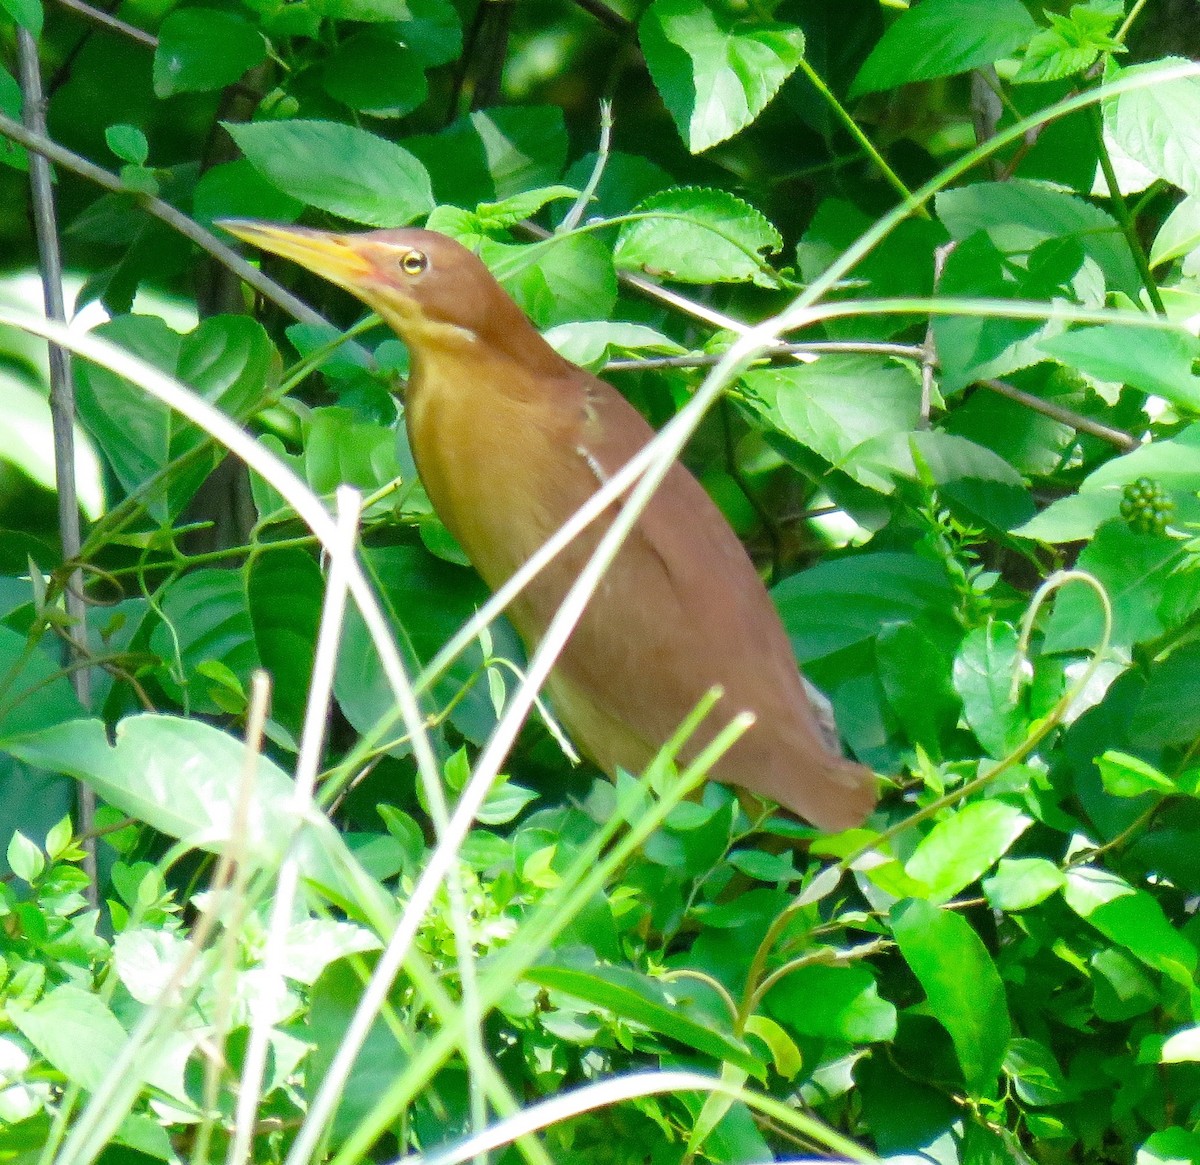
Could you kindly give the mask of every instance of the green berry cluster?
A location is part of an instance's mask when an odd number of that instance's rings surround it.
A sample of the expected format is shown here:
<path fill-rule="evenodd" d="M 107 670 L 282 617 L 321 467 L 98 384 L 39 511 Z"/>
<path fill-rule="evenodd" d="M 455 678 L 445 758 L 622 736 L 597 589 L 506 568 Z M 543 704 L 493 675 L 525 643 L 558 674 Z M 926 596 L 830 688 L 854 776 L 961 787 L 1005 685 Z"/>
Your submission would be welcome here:
<path fill-rule="evenodd" d="M 1161 484 L 1153 479 L 1143 476 L 1125 485 L 1120 511 L 1130 528 L 1137 532 L 1148 534 L 1163 534 L 1175 512 L 1175 504 Z"/>

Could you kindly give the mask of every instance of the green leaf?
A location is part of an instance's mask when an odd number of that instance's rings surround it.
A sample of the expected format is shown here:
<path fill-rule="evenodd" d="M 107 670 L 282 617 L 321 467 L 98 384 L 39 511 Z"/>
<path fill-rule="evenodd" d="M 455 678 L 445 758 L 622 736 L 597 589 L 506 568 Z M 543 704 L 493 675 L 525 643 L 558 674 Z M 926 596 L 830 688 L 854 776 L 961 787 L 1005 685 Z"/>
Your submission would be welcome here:
<path fill-rule="evenodd" d="M 135 315 L 118 317 L 95 331 L 163 371 L 177 376 L 234 419 L 242 421 L 278 379 L 278 356 L 261 325 L 246 316 L 224 315 L 205 319 L 191 332 L 181 337 L 156 316 Z M 131 492 L 205 439 L 203 432 L 129 382 L 107 370 L 81 361 L 77 372 L 79 416 L 104 453 L 125 490 Z M 151 515 L 162 521 L 180 512 L 224 454 L 215 449 L 172 474 L 167 484 L 150 494 L 146 503 Z"/>
<path fill-rule="evenodd" d="M 1150 250 L 1149 261 L 1152 267 L 1168 262 L 1191 252 L 1200 246 L 1200 197 L 1189 196 L 1180 201 L 1158 230 Z"/>
<path fill-rule="evenodd" d="M 1034 344 L 1037 337 L 1048 332 L 1061 331 L 1064 326 L 1061 322 L 965 315 L 935 318 L 933 328 L 941 371 L 939 387 L 943 397 L 951 397 L 978 380 L 1004 376 L 1045 360 L 1045 354 Z M 1089 304 L 1098 302 L 1102 288 L 1093 268 L 1088 272 L 1083 256 L 1077 252 L 1053 281 L 1033 276 L 1025 265 L 1025 256 L 1002 251 L 984 232 L 978 232 L 959 242 L 947 256 L 937 291 L 943 295 L 960 298 L 1040 300 L 1063 294 Z M 1078 289 L 1084 272 L 1090 273 L 1094 287 Z"/>
<path fill-rule="evenodd" d="M 351 409 L 336 407 L 316 408 L 309 414 L 304 453 L 303 475 L 314 491 L 324 495 L 332 494 L 340 484 L 350 484 L 366 494 L 375 491 L 400 475 L 395 434 L 391 429 L 373 421 L 361 421 Z M 330 375 L 338 375 L 338 369 L 331 369 Z"/>
<path fill-rule="evenodd" d="M 855 298 L 928 297 L 934 292 L 935 251 L 949 239 L 943 226 L 935 220 L 909 219 L 899 224 L 843 277 L 854 289 Z M 807 226 L 796 249 L 799 274 L 804 282 L 812 282 L 828 270 L 873 224 L 873 218 L 846 198 L 826 197 Z M 869 317 L 830 319 L 823 324 L 833 337 L 876 339 L 902 330 L 908 325 L 904 317 L 872 313 Z"/>
<path fill-rule="evenodd" d="M 1192 76 L 1165 82 L 1156 81 L 1107 100 L 1103 105 L 1105 130 L 1125 153 L 1157 176 L 1193 195 L 1200 194 L 1200 78 Z M 1107 79 L 1128 79 L 1153 73 L 1165 66 L 1185 63 L 1180 57 L 1165 57 L 1150 64 L 1132 66 L 1126 69 L 1111 68 Z"/>
<path fill-rule="evenodd" d="M 119 158 L 135 166 L 143 166 L 148 158 L 149 148 L 145 134 L 134 125 L 118 124 L 105 128 L 105 139 L 111 151 Z"/>
<path fill-rule="evenodd" d="M 1143 476 L 1152 478 L 1167 490 L 1176 506 L 1176 522 L 1183 526 L 1200 521 L 1200 500 L 1196 497 L 1200 487 L 1200 425 L 1192 424 L 1171 438 L 1153 440 L 1125 455 L 1107 461 L 1083 480 L 1077 494 L 1055 502 L 1014 533 L 1052 543 L 1085 541 L 1093 536 L 1102 523 L 1120 517 L 1120 507 L 1125 486 Z"/>
<path fill-rule="evenodd" d="M 1037 31 L 1037 26 L 1019 0 L 926 0 L 908 9 L 890 26 L 862 66 L 850 89 L 851 96 L 897 87 L 904 84 L 967 72 L 1010 55 L 1026 44 Z"/>
<path fill-rule="evenodd" d="M 1014 1038 L 1010 1043 L 1004 1059 L 1003 1070 L 1010 1079 L 1019 1098 L 1028 1105 L 1045 1106 L 1059 1104 L 1071 1099 L 1071 1092 L 1053 1055 L 1046 1046 L 1029 1038 Z"/>
<path fill-rule="evenodd" d="M 660 166 L 645 157 L 614 150 L 608 154 L 598 186 L 586 209 L 585 220 L 592 217 L 608 219 L 630 211 L 645 198 L 674 184 L 671 175 Z M 576 160 L 568 169 L 564 179 L 567 184 L 581 189 L 585 187 L 593 176 L 598 158 L 597 153 L 593 151 Z M 555 208 L 552 216 L 558 222 L 566 212 L 565 208 Z"/>
<path fill-rule="evenodd" d="M 25 636 L 0 625 L 0 737 L 16 736 L 60 723 L 81 715 L 83 711 L 69 679 L 60 666 L 35 645 L 31 645 Z"/>
<path fill-rule="evenodd" d="M 151 633 L 150 648 L 164 663 L 158 678 L 171 697 L 189 709 L 212 714 L 224 710 L 202 669 L 204 664 L 215 661 L 228 669 L 246 689 L 253 671 L 259 664 L 243 580 L 239 572 L 216 569 L 201 569 L 187 573 L 168 586 L 161 600 L 162 619 Z"/>
<path fill-rule="evenodd" d="M 250 559 L 244 568 L 246 601 L 258 658 L 272 679 L 271 714 L 298 739 L 304 718 L 324 588 L 320 570 L 311 555 L 300 549 L 273 550 L 268 548 Z"/>
<path fill-rule="evenodd" d="M 443 65 L 458 58 L 462 50 L 462 31 L 458 14 L 449 0 L 314 0 L 313 8 L 321 15 L 338 20 L 371 23 L 385 23 L 400 22 L 405 44 L 428 66 Z"/>
<path fill-rule="evenodd" d="M 1179 543 L 1168 538 L 1136 533 L 1119 520 L 1105 523 L 1077 559 L 1077 568 L 1093 575 L 1106 588 L 1113 610 L 1112 646 L 1123 654 L 1177 626 L 1200 606 L 1200 571 L 1180 571 L 1188 556 Z M 1042 649 L 1050 653 L 1098 648 L 1104 620 L 1098 599 L 1091 587 L 1072 582 L 1057 594 Z"/>
<path fill-rule="evenodd" d="M 926 993 L 930 1011 L 949 1033 L 969 1092 L 974 1096 L 995 1096 L 996 1080 L 1008 1046 L 1011 1027 L 1003 983 L 982 941 L 963 918 L 951 911 L 941 909 L 925 901 L 909 899 L 892 909 L 892 930 L 901 953 Z"/>
<path fill-rule="evenodd" d="M 1115 324 L 1106 324 L 1078 329 L 1064 334 L 1040 340 L 1039 347 L 1050 356 L 1103 380 L 1127 383 L 1148 392 L 1157 394 L 1192 411 L 1200 410 L 1200 378 L 1192 373 L 1193 363 L 1200 358 L 1200 340 L 1182 330 L 1166 331 Z"/>
<path fill-rule="evenodd" d="M 790 1080 L 798 1074 L 803 1064 L 801 1052 L 782 1026 L 763 1014 L 753 1014 L 747 1020 L 745 1026 L 746 1033 L 762 1040 L 770 1050 L 775 1071 L 785 1079 Z"/>
<path fill-rule="evenodd" d="M 985 626 L 973 628 L 964 638 L 953 666 L 953 684 L 963 703 L 963 716 L 978 740 L 991 756 L 998 758 L 1005 756 L 1019 744 L 1027 730 L 1026 720 L 1019 705 L 1012 699 L 1012 685 L 1018 658 L 1018 638 L 1016 630 L 1007 623 L 989 621 Z"/>
<path fill-rule="evenodd" d="M 40 0 L 0 0 L 0 6 L 17 24 L 25 29 L 36 39 L 40 39 L 43 26 L 44 14 Z"/>
<path fill-rule="evenodd" d="M 1136 300 L 1141 294 L 1141 280 L 1118 223 L 1111 215 L 1077 195 L 1031 181 L 1016 179 L 1004 182 L 982 182 L 941 192 L 935 202 L 938 216 L 955 240 L 963 241 L 982 230 L 1005 257 L 1026 260 L 1044 242 L 1060 248 L 1067 243 L 1076 244 L 1099 266 L 1110 289 L 1124 291 Z M 980 1 L 990 9 L 989 0 Z"/>
<path fill-rule="evenodd" d="M 456 60 L 461 56 L 463 48 L 462 24 L 457 10 L 450 0 L 406 0 L 403 21 L 403 36 L 405 44 L 429 67 L 444 65 Z M 359 2 L 359 0 L 334 0 L 334 2 Z"/>
<path fill-rule="evenodd" d="M 1139 1150 L 1134 1165 L 1198 1165 L 1200 1161 L 1200 1136 L 1189 1129 L 1169 1128 L 1160 1130 L 1146 1137 L 1146 1141 Z"/>
<path fill-rule="evenodd" d="M 667 190 L 650 196 L 635 207 L 633 214 L 653 216 L 623 224 L 613 254 L 618 267 L 642 270 L 675 281 L 701 283 L 752 281 L 766 287 L 777 286 L 778 281 L 761 256 L 779 251 L 783 241 L 778 231 L 758 210 L 730 193 L 710 188 L 688 187 Z"/>
<path fill-rule="evenodd" d="M 927 478 L 937 490 L 940 498 L 961 520 L 995 531 L 1007 531 L 1026 522 L 1034 512 L 1033 500 L 1021 476 L 997 454 L 964 438 L 936 430 L 911 433 L 907 440 L 912 459 L 912 468 L 902 460 L 896 466 L 895 473 L 922 482 Z"/>
<path fill-rule="evenodd" d="M 68 984 L 56 988 L 28 1010 L 9 1001 L 7 1013 L 13 1023 L 47 1061 L 71 1083 L 93 1092 L 108 1080 L 128 1037 L 120 1023 L 97 994 Z"/>
<path fill-rule="evenodd" d="M 1003 856 L 1031 824 L 1030 818 L 1014 807 L 999 801 L 982 801 L 966 805 L 938 823 L 921 841 L 905 866 L 906 874 L 929 886 L 931 902 L 944 902 L 975 881 Z"/>
<path fill-rule="evenodd" d="M 310 1009 L 304 1031 L 312 1049 L 310 1090 L 326 1075 L 335 1056 L 345 1042 L 346 1034 L 362 995 L 363 985 L 354 960 L 341 959 L 329 964 L 312 987 Z M 382 1017 L 376 1017 L 370 1026 L 362 1048 L 355 1059 L 336 1111 L 329 1121 L 330 1136 L 340 1142 L 365 1120 L 379 1098 L 395 1080 L 397 1068 L 406 1064 L 408 1053 Z"/>
<path fill-rule="evenodd" d="M 1161 1063 L 1200 1062 L 1200 1027 L 1193 1026 L 1176 1031 L 1164 1041 L 1161 1052 Z"/>
<path fill-rule="evenodd" d="M 1200 644 L 1190 642 L 1178 647 L 1167 658 L 1153 662 L 1146 685 L 1134 709 L 1130 728 L 1139 743 L 1154 745 L 1189 744 L 1200 735 Z M 1171 791 L 1179 791 L 1172 782 Z"/>
<path fill-rule="evenodd" d="M 45 856 L 37 845 L 18 830 L 13 833 L 7 848 L 7 862 L 13 874 L 28 884 L 32 884 L 45 868 Z"/>
<path fill-rule="evenodd" d="M 1165 973 L 1177 982 L 1190 984 L 1197 965 L 1197 950 L 1167 919 L 1158 901 L 1144 890 L 1136 889 L 1113 873 L 1096 867 L 1074 867 L 1067 872 L 1067 884 L 1062 894 L 1068 906 L 1112 941 L 1124 947 L 1148 966 Z"/>
<path fill-rule="evenodd" d="M 890 623 L 882 626 L 876 640 L 875 658 L 880 685 L 908 740 L 921 746 L 931 757 L 942 757 L 942 742 L 953 732 L 959 718 L 960 702 L 951 685 L 949 662 L 941 644 L 936 643 L 921 629 L 910 623 Z"/>
<path fill-rule="evenodd" d="M 419 160 L 406 149 L 357 127 L 326 121 L 295 120 L 285 122 L 223 123 L 245 156 L 263 176 L 284 192 L 302 202 L 359 223 L 377 227 L 404 226 L 432 209 L 434 204 L 429 175 Z"/>
<path fill-rule="evenodd" d="M 1051 861 L 1041 858 L 1004 859 L 1000 860 L 994 873 L 982 881 L 983 889 L 989 903 L 995 910 L 1016 911 L 1032 908 L 1065 886 L 1065 873 Z"/>
<path fill-rule="evenodd" d="M 484 240 L 479 249 L 480 255 L 504 287 L 538 327 L 547 327 L 572 320 L 607 317 L 616 303 L 617 281 L 610 250 L 598 239 L 586 234 L 557 235 L 546 244 L 516 245 Z"/>
<path fill-rule="evenodd" d="M 304 874 L 339 904 L 376 925 L 387 925 L 394 913 L 390 897 L 365 875 L 328 819 L 312 812 L 296 823 L 293 781 L 266 756 L 249 757 L 245 745 L 204 722 L 154 714 L 139 714 L 119 722 L 111 745 L 105 725 L 97 720 L 76 720 L 8 743 L 8 749 L 28 763 L 84 781 L 108 803 L 168 835 L 210 851 L 234 843 L 254 867 L 269 870 L 278 866 L 294 823 L 301 827 L 297 854 Z M 243 822 L 239 805 L 248 768 L 252 774 L 247 818 Z"/>
<path fill-rule="evenodd" d="M 599 964 L 589 952 L 587 958 L 574 961 L 576 965 L 542 965 L 531 967 L 524 975 L 528 981 L 590 1003 L 617 1017 L 644 1025 L 659 1034 L 721 1061 L 727 1061 L 759 1078 L 763 1067 L 733 1035 L 722 1031 L 711 1015 L 698 1006 L 693 991 L 695 984 L 686 979 L 664 984 L 628 968 Z"/>
<path fill-rule="evenodd" d="M 46 836 L 45 849 L 48 857 L 53 861 L 60 860 L 71 845 L 73 838 L 73 829 L 71 820 L 68 816 L 63 818 L 54 825 Z"/>
<path fill-rule="evenodd" d="M 917 621 L 929 617 L 949 619 L 955 598 L 943 569 L 935 563 L 908 553 L 881 551 L 838 560 L 827 560 L 809 570 L 791 576 L 774 588 L 772 594 L 801 664 L 874 639 L 883 623 Z"/>
<path fill-rule="evenodd" d="M 327 93 L 350 108 L 376 117 L 399 118 L 420 106 L 429 94 L 423 61 L 398 38 L 378 29 L 371 29 L 346 39 L 336 47 L 325 63 L 323 84 Z"/>
<path fill-rule="evenodd" d="M 560 354 L 573 363 L 594 372 L 599 371 L 610 359 L 632 355 L 680 355 L 687 351 L 682 345 L 660 332 L 645 325 L 620 321 L 573 321 L 553 326 L 543 336 Z"/>
<path fill-rule="evenodd" d="M 193 191 L 193 217 L 209 226 L 221 218 L 250 218 L 267 219 L 278 222 L 293 222 L 303 212 L 304 204 L 284 193 L 266 179 L 245 158 L 212 166 L 201 175 Z"/>
<path fill-rule="evenodd" d="M 578 198 L 579 191 L 569 186 L 557 184 L 515 194 L 500 201 L 480 203 L 475 213 L 484 229 L 501 229 L 513 226 L 531 217 L 552 202 Z"/>
<path fill-rule="evenodd" d="M 1169 1127 L 1152 1133 L 1138 1150 L 1135 1165 L 1198 1165 L 1200 1161 L 1200 1135 L 1188 1129 L 1180 1127 Z"/>
<path fill-rule="evenodd" d="M 420 547 L 396 546 L 368 550 L 363 557 L 376 580 L 401 650 L 415 673 L 485 601 L 487 591 L 473 573 L 435 559 Z M 358 732 L 365 733 L 396 710 L 392 694 L 360 616 L 353 610 L 347 615 L 335 684 L 335 695 L 344 714 Z M 471 687 L 451 712 L 451 722 L 469 741 L 481 743 L 495 727 L 496 717 L 488 694 L 486 681 L 479 673 L 483 663 L 483 653 L 477 643 L 467 650 L 432 689 L 431 702 L 441 708 L 459 696 L 464 684 Z M 521 659 L 514 631 L 505 623 L 492 625 L 495 655 Z M 407 745 L 397 750 L 406 754 Z"/>
<path fill-rule="evenodd" d="M 875 473 L 860 465 L 854 453 L 868 440 L 908 433 L 918 426 L 920 414 L 920 384 L 912 369 L 902 364 L 865 355 L 830 354 L 807 364 L 749 371 L 741 380 L 752 397 L 751 407 L 787 435 L 870 488 L 890 492 L 893 487 L 891 476 Z"/>
<path fill-rule="evenodd" d="M 1156 768 L 1138 758 L 1110 749 L 1094 761 L 1100 771 L 1104 789 L 1113 796 L 1124 797 L 1136 797 L 1145 793 L 1172 794 L 1178 791 L 1176 784 Z"/>
<path fill-rule="evenodd" d="M 790 857 L 768 853 L 761 850 L 732 850 L 727 859 L 733 867 L 748 876 L 760 881 L 777 883 L 794 881 L 800 877 Z"/>
<path fill-rule="evenodd" d="M 875 977 L 865 967 L 808 965 L 794 969 L 770 990 L 765 1001 L 767 1009 L 790 1029 L 802 1035 L 848 1043 L 888 1042 L 895 1038 L 897 1026 L 896 1006 L 880 997 Z"/>
<path fill-rule="evenodd" d="M 568 139 L 562 109 L 551 106 L 520 106 L 477 111 L 459 120 L 437 135 L 409 138 L 405 145 L 426 165 L 438 203 L 473 209 L 479 204 L 506 200 L 532 190 L 554 185 L 561 176 L 568 152 Z"/>
<path fill-rule="evenodd" d="M 1052 27 L 1039 31 L 1030 41 L 1015 82 L 1040 82 L 1058 80 L 1081 72 L 1089 67 L 1101 52 L 1121 52 L 1122 44 L 1108 35 L 1123 14 L 1120 3 L 1086 3 L 1072 6 L 1069 18 L 1049 10 L 1044 13 Z"/>
<path fill-rule="evenodd" d="M 154 92 L 161 99 L 175 94 L 224 88 L 240 79 L 246 72 L 266 59 L 266 44 L 261 32 L 235 12 L 208 8 L 178 8 L 168 14 L 159 29 L 153 65 Z"/>
<path fill-rule="evenodd" d="M 7 70 L 0 66 L 0 111 L 17 121 L 22 119 L 24 102 L 20 86 Z M 0 162 L 19 171 L 28 171 L 28 157 L 26 149 L 4 137 L 0 137 Z"/>
<path fill-rule="evenodd" d="M 538 793 L 507 781 L 505 781 L 490 791 L 482 807 L 476 815 L 476 821 L 486 825 L 504 824 L 511 821 L 529 804 L 537 799 Z"/>
<path fill-rule="evenodd" d="M 1119 947 L 1108 947 L 1097 952 L 1091 959 L 1092 980 L 1095 992 L 1095 1013 L 1103 1020 L 1118 1022 L 1146 1013 L 1162 1003 L 1157 977 L 1152 977 L 1141 964 Z"/>
<path fill-rule="evenodd" d="M 654 0 L 639 22 L 639 39 L 652 78 L 691 153 L 700 153 L 739 132 L 754 121 L 803 59 L 804 35 L 799 27 L 785 24 L 732 20 L 699 0 Z"/>

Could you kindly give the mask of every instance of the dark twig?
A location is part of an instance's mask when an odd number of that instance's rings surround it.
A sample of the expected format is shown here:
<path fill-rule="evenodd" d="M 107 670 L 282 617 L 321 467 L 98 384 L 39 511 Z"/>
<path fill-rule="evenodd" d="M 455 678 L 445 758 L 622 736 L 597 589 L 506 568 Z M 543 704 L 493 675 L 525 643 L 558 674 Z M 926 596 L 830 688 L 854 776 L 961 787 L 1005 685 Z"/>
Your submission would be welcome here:
<path fill-rule="evenodd" d="M 780 343 L 771 347 L 768 358 L 773 360 L 809 354 L 849 353 L 881 355 L 916 360 L 922 359 L 923 350 L 919 345 L 864 341 L 810 341 L 812 342 Z M 683 355 L 610 360 L 603 368 L 604 373 L 713 366 L 723 359 L 723 353 L 684 354 Z"/>
<path fill-rule="evenodd" d="M 1126 453 L 1140 446 L 1138 439 L 1130 434 L 997 380 L 990 379 L 976 382 L 982 387 L 1072 428 L 1102 440 Z M 806 343 L 781 344 L 770 350 L 769 357 L 774 360 L 788 357 L 837 352 L 882 355 L 921 361 L 924 351 L 923 346 L 863 341 L 815 341 Z M 721 358 L 719 354 L 689 354 L 677 356 L 614 360 L 608 362 L 602 369 L 603 373 L 638 371 L 668 368 L 706 367 L 713 365 Z"/>
<path fill-rule="evenodd" d="M 921 378 L 920 425 L 921 429 L 929 429 L 937 355 L 933 316 L 928 322 L 921 354 Z M 939 285 L 946 261 L 955 245 L 953 241 L 935 248 L 933 256 L 933 287 L 935 292 Z"/>
<path fill-rule="evenodd" d="M 512 17 L 516 0 L 485 0 L 482 6 L 489 14 L 486 42 L 482 44 L 482 52 L 477 55 L 478 69 L 473 86 L 471 101 L 471 109 L 484 109 L 496 104 L 501 94 L 504 66 L 507 59 Z"/>
<path fill-rule="evenodd" d="M 719 312 L 660 285 L 645 277 L 627 272 L 618 272 L 618 279 L 625 286 L 648 298 L 718 329 L 728 330 L 738 334 L 747 331 L 747 326 L 734 318 Z M 550 232 L 536 224 L 527 221 L 519 224 L 516 229 L 530 237 L 541 242 L 551 237 Z"/>
<path fill-rule="evenodd" d="M 87 20 L 126 37 L 151 49 L 157 49 L 158 39 L 154 35 L 82 0 L 57 0 L 60 5 L 71 10 Z"/>
<path fill-rule="evenodd" d="M 78 559 L 81 543 L 81 532 L 75 470 L 74 426 L 75 400 L 69 353 L 58 345 L 48 344 L 50 398 L 59 525 L 63 558 L 66 563 Z M 31 204 L 38 249 L 46 317 L 66 324 L 61 262 L 50 165 L 42 155 L 32 151 L 29 158 Z M 87 659 L 87 624 L 82 572 L 76 568 L 66 580 L 64 600 L 69 622 L 63 662 L 71 671 L 74 689 L 85 711 L 91 704 L 90 668 L 73 664 Z M 24 121 L 31 134 L 46 136 L 45 113 L 37 41 L 24 27 L 17 28 L 18 57 Z M 81 783 L 76 787 L 80 833 L 87 834 L 93 831 L 97 800 L 91 788 Z M 85 846 L 84 866 L 88 877 L 87 893 L 93 907 L 99 903 L 95 844 Z"/>
<path fill-rule="evenodd" d="M 739 464 L 733 430 L 733 415 L 728 398 L 722 398 L 719 404 L 719 416 L 721 424 L 727 472 L 756 514 L 765 532 L 771 551 L 767 581 L 771 586 L 780 574 L 783 548 L 781 534 L 773 516 L 757 495 Z"/>
<path fill-rule="evenodd" d="M 630 27 L 632 22 L 599 0 L 574 0 L 576 5 L 612 31 L 620 33 L 625 31 Z"/>
<path fill-rule="evenodd" d="M 324 323 L 323 317 L 244 260 L 235 251 L 169 204 L 126 187 L 118 177 L 41 135 L 28 132 L 20 123 L 0 112 L 0 133 L 33 151 L 113 192 L 125 194 L 138 201 L 146 210 L 179 231 L 232 270 L 261 295 L 301 322 Z M 997 381 L 984 381 L 983 386 L 1065 424 L 1128 451 L 1139 444 L 1134 437 Z M 716 328 L 739 334 L 747 330 L 747 324 L 642 277 L 623 271 L 618 276 L 622 284 L 668 307 Z M 780 353 L 867 352 L 921 360 L 922 346 L 848 341 L 815 341 L 779 346 Z M 715 364 L 719 356 L 691 355 L 610 362 L 605 371 L 624 371 L 658 367 L 694 367 Z M 544 229 L 529 223 L 521 225 L 526 234 L 541 240 L 550 236 Z"/>
<path fill-rule="evenodd" d="M 1140 442 L 1130 434 L 1097 421 L 1016 388 L 999 380 L 988 379 L 978 382 L 983 387 L 1072 428 L 1107 442 L 1125 453 L 1140 447 Z"/>
<path fill-rule="evenodd" d="M 14 119 L 0 112 L 0 133 L 54 163 L 81 176 L 110 191 L 128 196 L 150 213 L 180 233 L 233 271 L 265 299 L 273 303 L 300 322 L 324 325 L 326 321 L 322 316 L 245 260 L 231 247 L 174 207 L 160 199 L 130 188 L 117 176 L 49 139 L 44 133 L 31 132 Z"/>
<path fill-rule="evenodd" d="M 1132 258 L 1139 272 L 1144 288 L 1154 310 L 1160 316 L 1165 317 L 1167 313 L 1149 265 L 1148 259 L 1118 180 L 1104 137 L 1103 119 L 1099 107 L 1092 105 L 1087 111 L 1098 146 L 1099 163 L 1107 186 L 1110 204 L 1124 236 Z"/>

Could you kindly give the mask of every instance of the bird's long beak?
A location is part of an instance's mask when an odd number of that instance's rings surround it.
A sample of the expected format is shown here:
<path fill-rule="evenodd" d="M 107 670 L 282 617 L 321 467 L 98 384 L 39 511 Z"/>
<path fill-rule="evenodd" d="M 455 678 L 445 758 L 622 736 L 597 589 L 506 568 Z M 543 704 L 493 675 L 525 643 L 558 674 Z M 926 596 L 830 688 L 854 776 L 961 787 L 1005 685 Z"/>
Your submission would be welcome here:
<path fill-rule="evenodd" d="M 249 220 L 218 220 L 218 225 L 237 238 L 297 263 L 325 279 L 351 291 L 360 291 L 375 273 L 372 264 L 356 245 L 353 237 L 307 228 Z"/>

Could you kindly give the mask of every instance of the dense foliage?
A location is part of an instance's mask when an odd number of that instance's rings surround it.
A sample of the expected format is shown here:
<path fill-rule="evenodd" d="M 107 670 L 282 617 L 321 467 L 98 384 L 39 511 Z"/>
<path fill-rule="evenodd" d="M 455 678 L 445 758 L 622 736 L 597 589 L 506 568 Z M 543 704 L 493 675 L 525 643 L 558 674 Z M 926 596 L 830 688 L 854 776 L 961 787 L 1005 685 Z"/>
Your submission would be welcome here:
<path fill-rule="evenodd" d="M 1200 1160 L 1200 801 L 1200 423 L 1200 71 L 1190 65 L 1191 8 L 1146 0 L 923 0 L 907 9 L 873 0 L 534 0 L 473 5 L 445 0 L 127 0 L 109 13 L 64 0 L 1 0 L 0 319 L 40 312 L 26 146 L 53 150 L 62 252 L 76 309 L 105 342 L 74 361 L 82 549 L 64 553 L 55 507 L 45 349 L 26 320 L 0 333 L 0 816 L 10 875 L 0 889 L 0 1155 L 11 1161 L 385 1160 L 449 1145 L 541 1100 L 595 1085 L 517 1145 L 504 1125 L 492 1159 L 605 1163 L 774 1160 L 815 1149 L 933 1162 Z M 848 750 L 883 774 L 883 798 L 866 828 L 829 838 L 780 814 L 750 816 L 729 790 L 662 762 L 613 784 L 568 760 L 548 709 L 533 714 L 506 759 L 487 748 L 527 664 L 502 620 L 448 661 L 440 651 L 487 597 L 416 481 L 397 400 L 408 353 L 350 298 L 282 262 L 264 261 L 253 292 L 226 266 L 225 216 L 365 228 L 427 223 L 472 245 L 561 352 L 608 377 L 658 426 L 720 386 L 684 454 L 760 562 L 805 672 L 832 700 Z M 329 505 L 342 482 L 364 494 L 360 552 L 426 716 L 403 724 L 368 618 L 349 610 L 337 658 L 332 721 L 308 706 L 331 537 L 286 484 L 223 455 L 228 436 L 165 403 L 158 382 L 117 348 L 180 380 Z M 704 379 L 740 332 L 787 309 L 786 338 L 726 385 Z M 384 943 L 414 933 L 379 1018 L 350 1023 Z M 436 842 L 458 795 L 483 801 L 455 860 Z M 35 40 L 50 128 L 22 133 Z M 292 800 L 297 755 L 317 780 L 318 815 Z M 87 591 L 85 634 L 62 601 L 76 567 Z M 74 806 L 79 782 L 101 798 L 86 840 Z M 257 724 L 256 670 L 272 677 L 270 716 Z M 97 881 L 84 871 L 84 840 L 100 849 Z"/>

